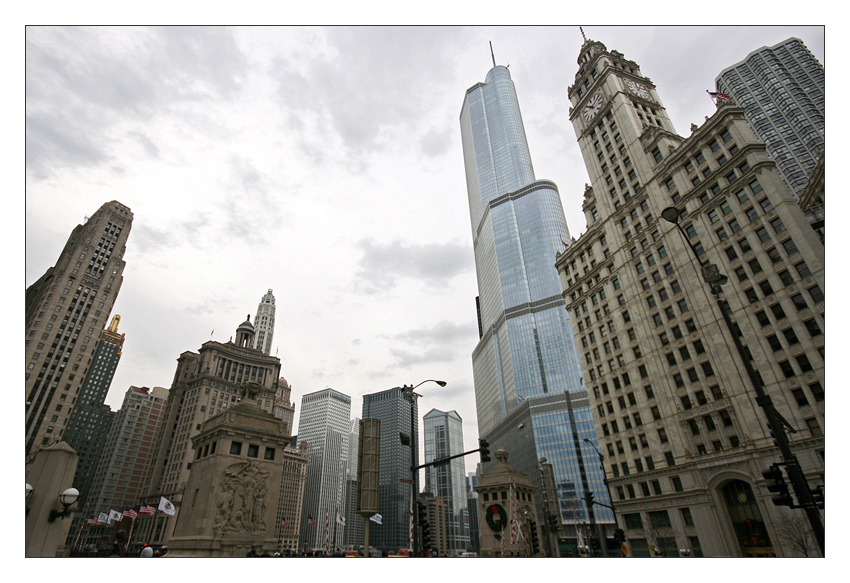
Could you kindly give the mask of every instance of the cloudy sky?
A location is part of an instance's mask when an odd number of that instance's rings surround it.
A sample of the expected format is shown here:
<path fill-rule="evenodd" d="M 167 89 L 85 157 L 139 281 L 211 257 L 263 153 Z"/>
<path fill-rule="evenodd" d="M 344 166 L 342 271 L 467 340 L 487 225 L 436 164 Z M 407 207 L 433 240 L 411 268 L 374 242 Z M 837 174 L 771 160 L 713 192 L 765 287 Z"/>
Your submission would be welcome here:
<path fill-rule="evenodd" d="M 508 64 L 516 85 L 537 178 L 558 184 L 571 235 L 577 238 L 586 228 L 581 208 L 583 188 L 588 179 L 569 119 L 566 89 L 574 80 L 582 38 L 578 27 L 383 27 L 113 28 L 27 27 L 26 32 L 26 286 L 55 262 L 71 230 L 106 201 L 119 200 L 136 215 L 126 250 L 124 280 L 113 314 L 121 315 L 120 331 L 126 334 L 123 355 L 106 403 L 117 410 L 129 385 L 170 387 L 178 356 L 211 339 L 226 342 L 268 289 L 274 289 L 277 309 L 273 351 L 282 361 L 282 375 L 292 384 L 297 419 L 303 394 L 331 387 L 353 397 L 352 416 L 360 416 L 363 394 L 430 379 L 445 379 L 446 389 L 431 383 L 421 386 L 420 412 L 455 409 L 464 420 L 466 449 L 478 446 L 471 355 L 478 339 L 475 312 L 477 288 L 458 119 L 465 90 L 484 79 L 492 63 L 488 41 L 492 41 L 497 64 Z M 715 108 L 706 94 L 718 73 L 754 50 L 796 36 L 825 64 L 822 27 L 584 27 L 585 34 L 636 61 L 655 84 L 678 132 L 685 136 Z"/>

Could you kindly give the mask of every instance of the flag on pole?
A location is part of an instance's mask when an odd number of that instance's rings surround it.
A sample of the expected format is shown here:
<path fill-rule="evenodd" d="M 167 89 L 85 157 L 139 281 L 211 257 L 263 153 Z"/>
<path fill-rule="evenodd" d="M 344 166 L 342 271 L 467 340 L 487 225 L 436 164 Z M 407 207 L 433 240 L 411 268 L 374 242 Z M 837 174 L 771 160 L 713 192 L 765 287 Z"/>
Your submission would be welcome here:
<path fill-rule="evenodd" d="M 339 524 L 344 526 L 345 524 L 345 517 L 337 513 L 336 518 L 336 522 Z"/>
<path fill-rule="evenodd" d="M 382 516 L 379 514 L 375 514 L 370 517 L 370 520 L 378 524 L 382 524 Z"/>
<path fill-rule="evenodd" d="M 706 90 L 710 97 L 714 99 L 721 100 L 731 100 L 731 96 L 727 94 L 720 92 L 713 92 Z"/>
<path fill-rule="evenodd" d="M 98 516 L 96 524 L 108 524 L 109 522 L 109 515 L 106 513 L 101 512 Z"/>
<path fill-rule="evenodd" d="M 152 506 L 148 505 L 143 501 L 142 500 L 140 507 L 139 513 L 142 513 L 154 516 L 156 512 L 156 508 Z"/>
<path fill-rule="evenodd" d="M 108 517 L 108 521 L 110 522 L 114 520 L 119 521 L 122 519 L 122 514 L 116 510 L 110 509 L 110 511 Z"/>
<path fill-rule="evenodd" d="M 284 517 L 281 521 L 281 523 L 284 528 L 288 527 L 288 524 L 285 518 Z"/>
<path fill-rule="evenodd" d="M 123 516 L 131 518 L 131 520 L 135 520 L 138 514 L 133 510 L 126 506 L 125 505 L 123 513 Z"/>
<path fill-rule="evenodd" d="M 561 240 L 561 241 L 565 249 L 569 247 L 569 244 L 564 241 L 562 237 Z"/>
<path fill-rule="evenodd" d="M 161 496 L 161 499 L 159 503 L 158 510 L 159 510 L 171 516 L 175 515 L 176 510 L 172 503 L 165 498 Z"/>
<path fill-rule="evenodd" d="M 87 525 L 93 525 L 97 524 L 97 520 L 95 516 L 93 515 L 91 515 L 86 522 Z"/>
<path fill-rule="evenodd" d="M 308 525 L 317 526 L 317 524 L 315 520 L 312 516 L 313 515 L 308 514 L 308 519 L 307 523 Z"/>

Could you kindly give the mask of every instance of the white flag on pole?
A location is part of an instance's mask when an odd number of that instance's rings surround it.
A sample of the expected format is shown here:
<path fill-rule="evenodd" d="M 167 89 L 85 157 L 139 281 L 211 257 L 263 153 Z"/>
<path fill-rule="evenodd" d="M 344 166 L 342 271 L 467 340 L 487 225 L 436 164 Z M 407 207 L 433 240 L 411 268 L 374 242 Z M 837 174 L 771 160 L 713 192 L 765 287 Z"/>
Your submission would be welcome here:
<path fill-rule="evenodd" d="M 158 509 L 159 510 L 171 516 L 175 515 L 176 510 L 172 503 L 165 498 L 161 496 L 159 504 Z"/>
<path fill-rule="evenodd" d="M 122 514 L 119 512 L 115 510 L 110 509 L 108 519 L 110 523 L 114 520 L 120 522 L 122 518 Z"/>

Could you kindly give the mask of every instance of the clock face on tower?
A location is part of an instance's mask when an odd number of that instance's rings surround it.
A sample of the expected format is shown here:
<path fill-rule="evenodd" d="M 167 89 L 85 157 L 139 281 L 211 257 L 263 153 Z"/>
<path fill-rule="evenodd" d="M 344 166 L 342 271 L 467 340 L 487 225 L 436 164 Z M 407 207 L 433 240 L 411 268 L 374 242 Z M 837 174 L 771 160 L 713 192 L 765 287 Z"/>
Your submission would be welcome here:
<path fill-rule="evenodd" d="M 583 111 L 583 116 L 585 121 L 589 121 L 598 113 L 602 106 L 603 100 L 601 93 L 596 93 L 590 100 L 586 106 Z"/>
<path fill-rule="evenodd" d="M 628 81 L 627 85 L 630 91 L 634 94 L 645 99 L 650 99 L 650 94 L 647 88 L 643 85 L 634 81 Z"/>

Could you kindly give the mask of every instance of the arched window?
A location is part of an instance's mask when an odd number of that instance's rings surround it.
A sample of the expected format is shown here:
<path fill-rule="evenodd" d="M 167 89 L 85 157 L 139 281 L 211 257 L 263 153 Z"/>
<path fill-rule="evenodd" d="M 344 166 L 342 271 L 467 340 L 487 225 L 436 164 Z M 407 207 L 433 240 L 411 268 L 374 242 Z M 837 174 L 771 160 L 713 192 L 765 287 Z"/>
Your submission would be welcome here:
<path fill-rule="evenodd" d="M 756 557 L 776 556 L 774 552 L 766 527 L 756 503 L 754 494 L 750 485 L 740 480 L 732 480 L 723 485 L 721 490 L 727 509 L 742 555 Z"/>

